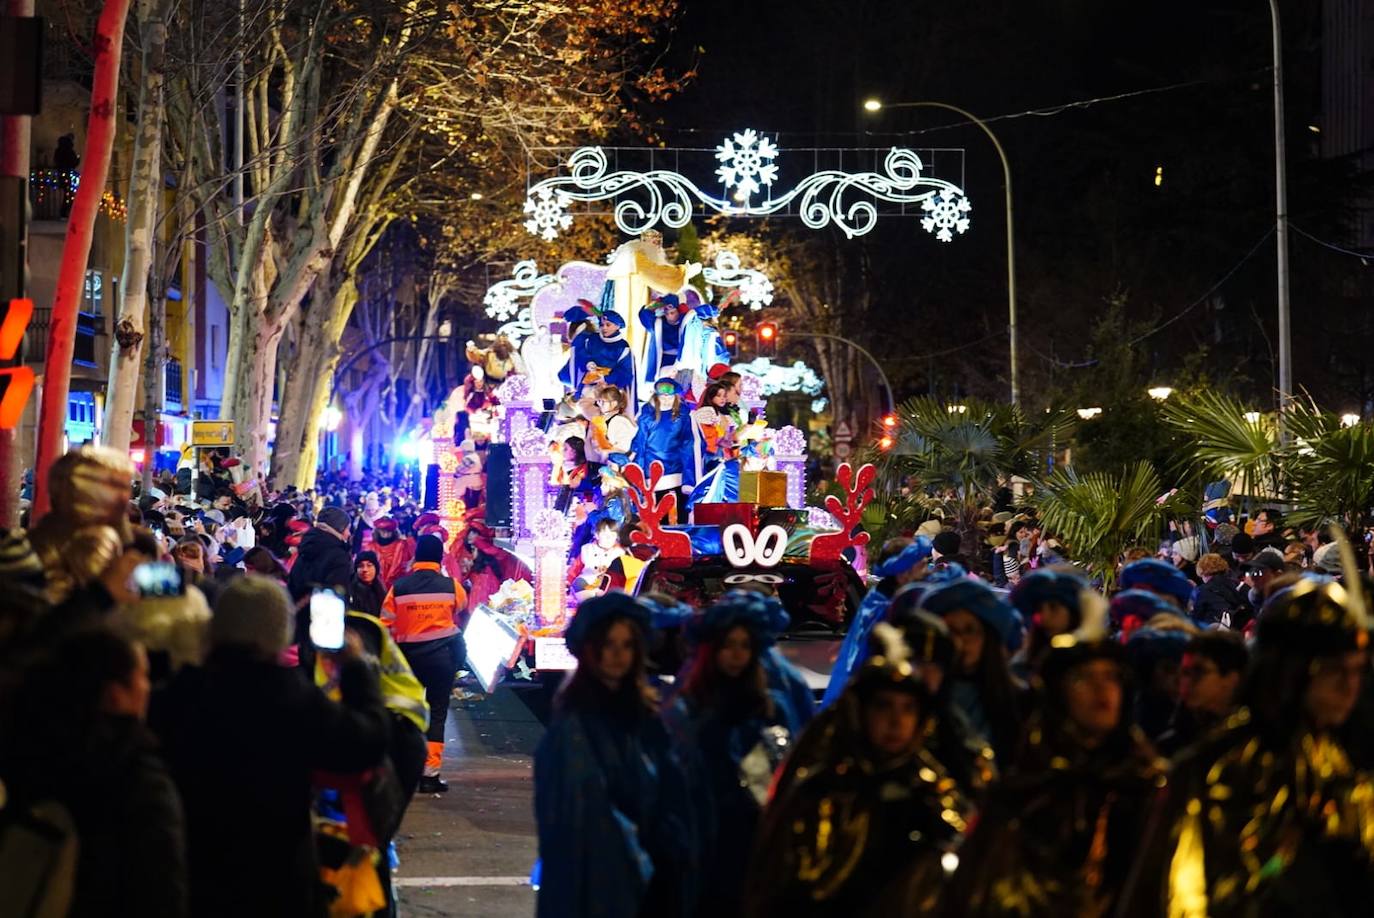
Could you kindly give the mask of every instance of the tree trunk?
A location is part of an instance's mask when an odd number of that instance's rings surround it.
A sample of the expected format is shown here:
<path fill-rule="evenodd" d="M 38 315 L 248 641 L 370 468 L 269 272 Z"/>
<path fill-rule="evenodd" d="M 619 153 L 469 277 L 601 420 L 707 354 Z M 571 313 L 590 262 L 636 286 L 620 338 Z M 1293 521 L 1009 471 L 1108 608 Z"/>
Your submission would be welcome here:
<path fill-rule="evenodd" d="M 83 174 L 68 220 L 68 226 L 51 315 L 40 414 L 31 523 L 36 524 L 51 508 L 47 480 L 49 468 L 61 453 L 67 415 L 77 318 L 82 296 L 95 223 L 107 179 L 116 127 L 117 95 L 123 32 L 131 0 L 105 0 L 92 46 L 94 57 L 94 70 Z"/>
<path fill-rule="evenodd" d="M 242 361 L 237 371 L 241 375 L 231 416 L 236 422 L 236 447 L 240 458 L 254 476 L 265 472 L 267 468 L 269 430 L 276 365 L 276 349 L 284 331 L 283 326 L 272 324 L 263 317 L 245 334 L 242 350 Z"/>
<path fill-rule="evenodd" d="M 157 437 L 157 428 L 161 414 L 163 379 L 165 372 L 165 332 L 166 302 L 160 290 L 149 299 L 148 334 L 143 381 L 143 414 L 145 426 L 145 457 L 142 480 L 145 495 L 152 486 L 154 461 L 159 441 Z"/>
<path fill-rule="evenodd" d="M 161 163 L 162 129 L 164 118 L 164 71 L 167 28 L 157 0 L 139 0 L 136 12 L 142 48 L 143 76 L 139 99 L 138 124 L 134 145 L 125 238 L 124 270 L 120 286 L 121 297 L 112 345 L 103 433 L 104 444 L 122 451 L 129 449 L 143 341 L 153 239 L 158 216 L 162 181 Z"/>
<path fill-rule="evenodd" d="M 272 458 L 273 480 L 280 486 L 294 484 L 303 489 L 313 484 L 318 460 L 318 442 L 323 419 L 331 395 L 333 376 L 340 358 L 339 341 L 358 297 L 357 285 L 351 277 L 329 291 L 323 283 L 317 282 L 310 310 L 303 314 L 299 323 L 298 360 L 281 394 L 280 419 Z"/>

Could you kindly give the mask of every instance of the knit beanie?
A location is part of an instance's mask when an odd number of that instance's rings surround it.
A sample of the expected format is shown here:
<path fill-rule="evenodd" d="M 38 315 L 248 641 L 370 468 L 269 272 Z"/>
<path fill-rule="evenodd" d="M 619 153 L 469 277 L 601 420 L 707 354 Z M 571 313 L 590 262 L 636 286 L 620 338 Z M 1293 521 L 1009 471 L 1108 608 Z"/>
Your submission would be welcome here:
<path fill-rule="evenodd" d="M 341 534 L 347 531 L 351 525 L 351 521 L 347 512 L 341 508 L 332 506 L 322 509 L 318 516 L 317 523 L 323 524 L 337 533 Z"/>
<path fill-rule="evenodd" d="M 289 595 L 276 581 L 253 573 L 233 578 L 223 589 L 215 602 L 210 627 L 211 644 L 216 647 L 229 645 L 250 648 L 265 657 L 273 657 L 286 649 L 290 642 L 294 617 Z"/>
<path fill-rule="evenodd" d="M 422 535 L 417 541 L 416 546 L 415 562 L 440 563 L 443 558 L 444 551 L 443 542 L 436 536 L 432 534 Z"/>

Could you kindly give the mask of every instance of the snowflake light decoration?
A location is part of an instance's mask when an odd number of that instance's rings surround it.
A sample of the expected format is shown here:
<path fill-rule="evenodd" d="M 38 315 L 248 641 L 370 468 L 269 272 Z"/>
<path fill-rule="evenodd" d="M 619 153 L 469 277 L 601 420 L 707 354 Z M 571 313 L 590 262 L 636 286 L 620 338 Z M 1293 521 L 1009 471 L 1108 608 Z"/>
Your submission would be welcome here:
<path fill-rule="evenodd" d="M 525 227 L 530 233 L 539 235 L 547 241 L 551 241 L 556 238 L 560 229 L 566 229 L 571 226 L 573 218 L 566 212 L 571 200 L 567 194 L 547 187 L 538 187 L 525 202 L 523 209 L 530 217 L 525 222 Z"/>
<path fill-rule="evenodd" d="M 744 268 L 738 255 L 725 249 L 717 254 L 712 265 L 703 268 L 702 276 L 710 287 L 726 287 L 738 289 L 740 301 L 755 312 L 772 303 L 774 287 L 770 279 L 756 268 Z"/>
<path fill-rule="evenodd" d="M 516 264 L 511 278 L 494 283 L 488 289 L 483 300 L 488 316 L 502 323 L 519 315 L 521 301 L 529 299 L 545 287 L 558 281 L 554 275 L 540 274 L 536 262 L 532 260 L 524 260 Z"/>
<path fill-rule="evenodd" d="M 726 187 L 742 204 L 765 186 L 770 186 L 778 178 L 778 166 L 771 161 L 778 156 L 778 148 L 771 139 L 761 136 L 751 128 L 735 134 L 721 143 L 716 149 L 716 157 L 722 164 L 715 172 Z"/>
<path fill-rule="evenodd" d="M 772 187 L 780 176 L 776 160 L 781 151 L 774 141 L 749 128 L 723 141 L 715 150 L 716 175 L 726 188 L 720 197 L 702 190 L 694 181 L 671 169 L 614 170 L 604 148 L 581 147 L 567 159 L 568 174 L 545 178 L 530 186 L 524 206 L 527 230 L 550 241 L 573 222 L 568 209 L 573 203 L 615 201 L 612 214 L 620 231 L 635 236 L 655 227 L 682 228 L 698 213 L 759 218 L 792 211 L 812 230 L 834 225 L 850 238 L 867 234 L 877 225 L 880 203 L 912 207 L 920 203 L 928 216 L 927 229 L 946 241 L 967 229 L 969 208 L 962 189 L 947 180 L 926 175 L 926 166 L 914 149 L 892 147 L 884 157 L 880 171 L 821 170 L 803 178 L 795 186 L 779 193 Z M 767 188 L 766 198 L 755 202 L 751 196 Z"/>
<path fill-rule="evenodd" d="M 771 304 L 773 300 L 774 285 L 768 278 L 760 273 L 754 272 L 747 276 L 745 280 L 739 285 L 740 298 L 743 303 L 749 306 L 752 311 L 760 311 L 763 307 Z"/>
<path fill-rule="evenodd" d="M 968 199 L 960 193 L 951 191 L 943 191 L 928 198 L 922 202 L 922 208 L 927 214 L 921 221 L 924 229 L 935 234 L 937 239 L 942 242 L 950 242 L 954 236 L 951 230 L 964 234 L 969 227 L 970 221 L 967 215 L 971 210 L 971 205 Z"/>

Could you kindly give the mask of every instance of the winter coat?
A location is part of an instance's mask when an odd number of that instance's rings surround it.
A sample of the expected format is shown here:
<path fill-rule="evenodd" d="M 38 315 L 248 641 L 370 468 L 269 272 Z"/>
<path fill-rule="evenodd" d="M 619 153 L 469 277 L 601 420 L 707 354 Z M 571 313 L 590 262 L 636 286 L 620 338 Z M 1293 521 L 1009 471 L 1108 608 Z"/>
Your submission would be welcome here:
<path fill-rule="evenodd" d="M 353 576 L 352 557 L 348 543 L 323 530 L 316 528 L 304 533 L 289 575 L 287 586 L 293 601 L 300 610 L 295 617 L 295 632 L 293 643 L 309 649 L 309 630 L 310 618 L 308 606 L 301 607 L 316 588 L 333 588 L 346 595 Z"/>
<path fill-rule="evenodd" d="M 293 600 L 298 603 L 303 599 L 307 599 L 316 588 L 332 587 L 346 593 L 353 576 L 352 556 L 348 544 L 330 533 L 320 529 L 312 529 L 303 535 L 288 580 L 288 588 Z"/>
<path fill-rule="evenodd" d="M 1192 617 L 1201 626 L 1220 624 L 1230 629 L 1241 630 L 1250 617 L 1252 612 L 1249 604 L 1235 582 L 1222 574 L 1212 577 L 1196 589 L 1193 598 Z"/>
<path fill-rule="evenodd" d="M 155 701 L 151 722 L 163 741 L 167 760 L 183 800 L 186 814 L 191 913 L 199 918 L 248 915 L 293 918 L 323 914 L 311 821 L 311 771 L 317 769 L 350 774 L 379 764 L 387 750 L 389 721 L 375 677 L 361 660 L 346 660 L 340 670 L 341 703 L 333 703 L 296 668 L 284 668 L 231 647 L 213 651 L 204 668 L 186 668 Z"/>
<path fill-rule="evenodd" d="M 54 741 L 67 724 L 49 724 L 59 732 L 40 738 L 35 730 L 26 737 L 33 745 L 8 750 L 12 759 L 4 774 L 10 794 L 22 801 L 55 800 L 63 804 L 71 815 L 78 839 L 78 857 L 70 918 L 120 918 L 124 916 L 187 916 L 188 910 L 184 821 L 181 801 L 148 729 L 132 717 L 101 715 L 74 740 Z"/>
<path fill-rule="evenodd" d="M 671 411 L 660 412 L 653 408 L 645 408 L 638 417 L 638 428 L 634 443 L 634 459 L 647 473 L 655 460 L 663 462 L 664 474 L 659 486 L 661 491 L 695 484 L 696 459 L 691 414 L 686 406 L 682 406 L 675 419 Z"/>
<path fill-rule="evenodd" d="M 694 883 L 692 869 L 697 857 L 685 776 L 670 748 L 662 722 L 643 714 L 625 714 L 599 698 L 577 709 L 557 711 L 535 753 L 534 777 L 541 880 L 536 913 L 539 918 L 636 918 L 641 915 L 673 915 L 682 913 Z"/>

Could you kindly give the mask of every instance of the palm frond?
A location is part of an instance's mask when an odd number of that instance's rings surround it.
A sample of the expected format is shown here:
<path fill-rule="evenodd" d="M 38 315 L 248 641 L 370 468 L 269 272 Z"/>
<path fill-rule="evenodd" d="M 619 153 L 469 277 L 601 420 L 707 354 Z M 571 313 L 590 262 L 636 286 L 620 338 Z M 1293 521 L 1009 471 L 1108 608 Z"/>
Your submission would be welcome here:
<path fill-rule="evenodd" d="M 1110 588 L 1114 581 L 1117 559 L 1124 550 L 1154 532 L 1169 515 L 1180 511 L 1176 501 L 1159 499 L 1163 488 L 1152 465 L 1146 461 L 1139 461 L 1116 475 L 1097 473 L 1080 476 L 1070 468 L 1060 469 L 1043 482 L 1032 498 L 1046 531 L 1057 535 L 1067 543 L 1071 556 L 1083 563 Z"/>
<path fill-rule="evenodd" d="M 1205 391 L 1167 401 L 1160 410 L 1167 424 L 1192 441 L 1195 469 L 1203 474 L 1220 476 L 1231 480 L 1240 494 L 1267 495 L 1275 493 L 1279 484 L 1279 467 L 1283 454 L 1277 423 L 1270 416 L 1253 412 L 1241 402 L 1216 392 Z"/>

